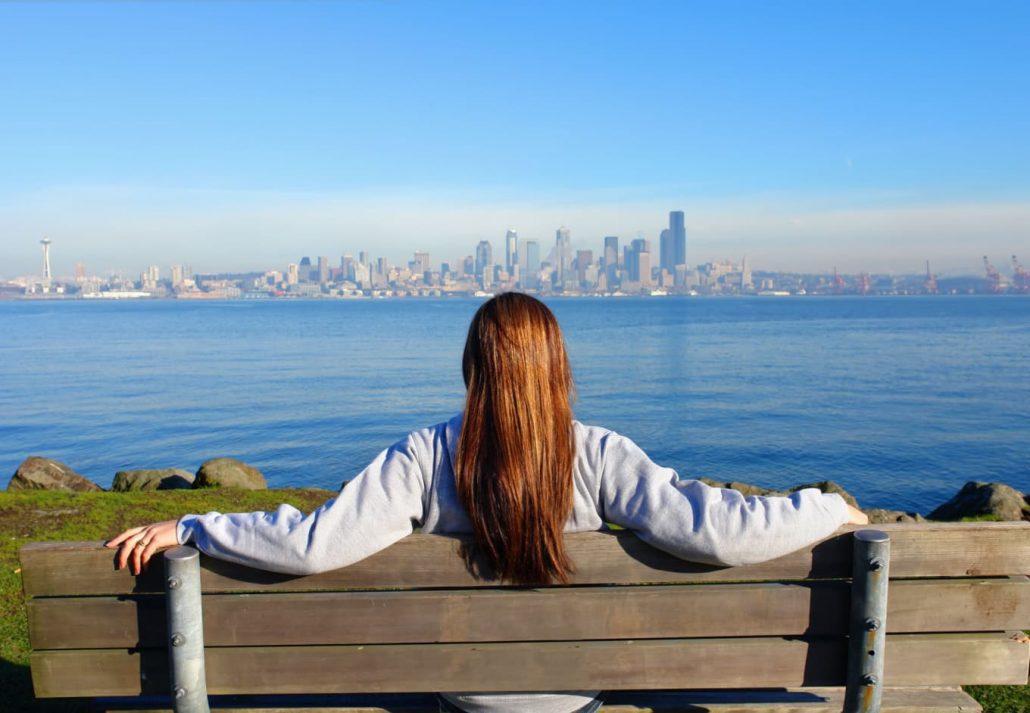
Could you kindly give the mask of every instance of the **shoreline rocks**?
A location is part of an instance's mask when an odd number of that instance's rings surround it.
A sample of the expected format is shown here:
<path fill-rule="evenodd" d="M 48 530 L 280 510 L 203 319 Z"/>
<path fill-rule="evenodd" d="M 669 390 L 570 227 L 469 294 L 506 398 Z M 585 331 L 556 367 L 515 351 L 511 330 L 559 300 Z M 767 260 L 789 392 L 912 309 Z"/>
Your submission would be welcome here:
<path fill-rule="evenodd" d="M 267 489 L 267 483 L 263 475 L 258 469 L 243 462 L 232 458 L 215 458 L 204 462 L 197 471 L 192 487 L 196 489 L 203 488 L 239 488 L 253 490 L 260 490 Z"/>
<path fill-rule="evenodd" d="M 988 483 L 969 480 L 955 496 L 931 512 L 927 518 L 938 520 L 959 520 L 963 518 L 982 518 L 1009 521 L 1030 520 L 1030 497 L 1005 484 L 996 482 Z"/>
<path fill-rule="evenodd" d="M 969 520 L 1030 521 L 1030 496 L 1004 483 L 969 481 L 953 497 L 924 516 L 918 513 L 878 508 L 862 508 L 853 496 L 833 480 L 825 480 L 794 486 L 785 491 L 737 481 L 723 481 L 701 477 L 700 481 L 710 486 L 735 490 L 745 496 L 785 496 L 806 488 L 816 488 L 824 492 L 840 494 L 850 505 L 861 508 L 869 517 L 871 524 Z M 110 492 L 133 492 L 165 490 L 220 488 L 235 488 L 251 490 L 269 490 L 267 482 L 260 470 L 240 460 L 224 457 L 206 460 L 196 471 L 196 475 L 178 468 L 137 469 L 117 471 Z M 71 492 L 104 492 L 103 488 L 81 475 L 62 462 L 39 456 L 30 456 L 18 466 L 7 487 L 8 492 L 40 490 Z"/>
<path fill-rule="evenodd" d="M 144 469 L 121 471 L 116 472 L 110 491 L 117 492 L 126 492 L 160 490 L 185 489 L 192 488 L 195 479 L 195 475 L 185 470 L 173 468 L 165 468 L 161 469 Z"/>
<path fill-rule="evenodd" d="M 87 479 L 62 462 L 38 456 L 29 456 L 16 470 L 7 487 L 7 491 L 48 490 L 74 492 L 98 492 L 104 489 Z"/>

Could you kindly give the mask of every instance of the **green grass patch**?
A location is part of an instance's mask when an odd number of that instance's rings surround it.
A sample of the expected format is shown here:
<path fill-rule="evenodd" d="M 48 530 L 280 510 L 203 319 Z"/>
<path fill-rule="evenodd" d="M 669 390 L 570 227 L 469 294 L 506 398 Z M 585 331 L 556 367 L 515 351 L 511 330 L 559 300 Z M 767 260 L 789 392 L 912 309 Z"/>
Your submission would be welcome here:
<path fill-rule="evenodd" d="M 0 709 L 30 713 L 63 713 L 87 709 L 82 701 L 37 701 L 33 695 L 28 665 L 30 651 L 18 553 L 19 547 L 31 542 L 105 540 L 130 527 L 176 518 L 186 513 L 268 511 L 285 502 L 305 512 L 313 510 L 334 494 L 324 490 L 294 489 L 261 491 L 206 489 L 131 493 L 120 493 L 0 492 L 0 693 Z"/>

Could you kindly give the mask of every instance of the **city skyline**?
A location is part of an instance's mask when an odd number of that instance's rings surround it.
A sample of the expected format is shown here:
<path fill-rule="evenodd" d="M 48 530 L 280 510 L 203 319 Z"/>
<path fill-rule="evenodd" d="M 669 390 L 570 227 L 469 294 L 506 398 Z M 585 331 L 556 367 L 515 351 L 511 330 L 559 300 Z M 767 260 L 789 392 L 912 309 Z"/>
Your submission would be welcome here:
<path fill-rule="evenodd" d="M 607 235 L 660 241 L 663 212 L 672 204 L 685 211 L 698 261 L 746 255 L 773 270 L 897 272 L 916 270 L 928 258 L 942 274 L 976 273 L 980 255 L 1004 256 L 1030 246 L 1030 59 L 1023 36 L 1030 14 L 1026 3 L 998 2 L 985 6 L 897 4 L 749 3 L 739 12 L 713 5 L 674 3 L 432 4 L 401 0 L 391 3 L 0 3 L 0 68 L 8 110 L 0 116 L 0 271 L 6 278 L 36 271 L 38 239 L 55 240 L 54 273 L 68 275 L 80 259 L 99 272 L 135 273 L 148 264 L 192 263 L 198 270 L 258 269 L 292 260 L 300 248 L 318 255 L 374 247 L 398 262 L 420 249 L 456 255 L 486 238 L 503 254 L 506 228 L 541 241 L 565 224 L 592 250 Z"/>

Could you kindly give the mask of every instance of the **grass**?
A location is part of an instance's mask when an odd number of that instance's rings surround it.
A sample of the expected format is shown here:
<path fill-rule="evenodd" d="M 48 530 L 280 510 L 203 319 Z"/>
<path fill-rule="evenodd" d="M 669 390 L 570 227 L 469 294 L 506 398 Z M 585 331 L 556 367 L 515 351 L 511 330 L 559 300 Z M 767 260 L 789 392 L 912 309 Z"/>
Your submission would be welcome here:
<path fill-rule="evenodd" d="M 105 540 L 132 526 L 176 518 L 186 513 L 272 510 L 284 501 L 304 511 L 311 511 L 332 495 L 329 491 L 304 489 L 259 491 L 206 489 L 137 493 L 120 493 L 0 492 L 0 690 L 3 698 L 0 709 L 30 713 L 65 713 L 87 709 L 83 702 L 35 700 L 28 666 L 30 649 L 17 550 L 28 542 Z"/>
<path fill-rule="evenodd" d="M 133 526 L 177 517 L 188 512 L 199 513 L 211 511 L 231 512 L 271 510 L 285 501 L 303 511 L 311 511 L 333 494 L 327 491 L 302 489 L 255 491 L 210 489 L 136 493 L 116 493 L 0 492 L 0 691 L 3 697 L 0 709 L 30 713 L 66 713 L 88 709 L 83 701 L 37 701 L 33 696 L 28 664 L 30 649 L 17 553 L 20 547 L 28 542 L 103 540 Z M 965 689 L 982 704 L 986 713 L 1030 713 L 1030 686 L 972 686 Z"/>

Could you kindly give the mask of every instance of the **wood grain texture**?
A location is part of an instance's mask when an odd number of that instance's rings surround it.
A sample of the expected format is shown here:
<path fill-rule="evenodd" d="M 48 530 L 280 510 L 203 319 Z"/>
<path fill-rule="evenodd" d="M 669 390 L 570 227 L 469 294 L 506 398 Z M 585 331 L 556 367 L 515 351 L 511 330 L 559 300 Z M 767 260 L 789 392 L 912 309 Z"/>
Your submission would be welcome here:
<path fill-rule="evenodd" d="M 610 692 L 605 694 L 601 713 L 839 713 L 843 708 L 844 688 L 815 688 L 776 690 L 650 692 L 646 693 Z M 291 701 L 278 699 L 273 704 L 264 699 L 259 709 L 244 702 L 228 704 L 215 703 L 212 708 L 225 713 L 296 713 L 302 708 L 307 713 L 438 713 L 439 707 L 434 696 L 423 694 L 390 694 L 386 695 L 357 695 L 325 697 L 300 697 Z M 937 687 L 933 688 L 886 688 L 883 693 L 882 713 L 982 713 L 982 708 L 975 700 L 957 688 Z M 120 708 L 108 711 L 111 713 L 172 713 L 170 708 Z"/>
<path fill-rule="evenodd" d="M 206 650 L 209 693 L 222 694 L 459 691 L 512 691 L 596 689 L 736 688 L 843 685 L 846 642 L 835 639 L 802 640 L 755 638 L 734 640 L 682 639 L 650 641 L 286 647 L 214 648 Z M 947 634 L 888 636 L 885 681 L 894 686 L 944 685 L 948 683 L 1026 684 L 1029 645 L 1004 634 Z M 167 676 L 163 651 L 76 650 L 37 652 L 32 655 L 33 680 L 37 697 L 135 695 L 167 691 Z"/>
<path fill-rule="evenodd" d="M 631 533 L 581 533 L 567 536 L 568 548 L 576 569 L 572 584 L 674 583 L 716 581 L 787 580 L 850 577 L 851 525 L 819 543 L 771 562 L 732 568 L 717 568 L 685 562 L 648 546 Z M 366 559 L 346 568 L 307 577 L 280 575 L 204 558 L 202 583 L 205 591 L 286 591 L 383 588 L 421 588 L 498 586 L 488 574 L 482 579 L 469 572 L 459 554 L 463 539 L 433 535 L 413 535 Z M 988 576 L 1030 574 L 1030 523 L 961 523 L 877 526 L 892 536 L 891 577 Z M 24 546 L 20 552 L 26 596 L 122 594 L 161 591 L 159 566 L 138 578 L 113 569 L 113 553 L 97 543 L 37 543 Z"/>
<path fill-rule="evenodd" d="M 679 638 L 741 636 L 845 635 L 851 586 L 846 582 L 818 582 L 807 584 L 769 584 L 673 585 L 530 590 L 466 590 L 399 592 L 213 594 L 204 596 L 205 643 L 210 646 L 300 645 Z M 902 580 L 891 585 L 887 622 L 889 632 L 1002 631 L 1030 627 L 1030 583 L 1024 579 Z M 34 649 L 160 647 L 167 638 L 163 597 L 158 594 L 114 597 L 37 598 L 27 603 L 30 636 Z"/>

